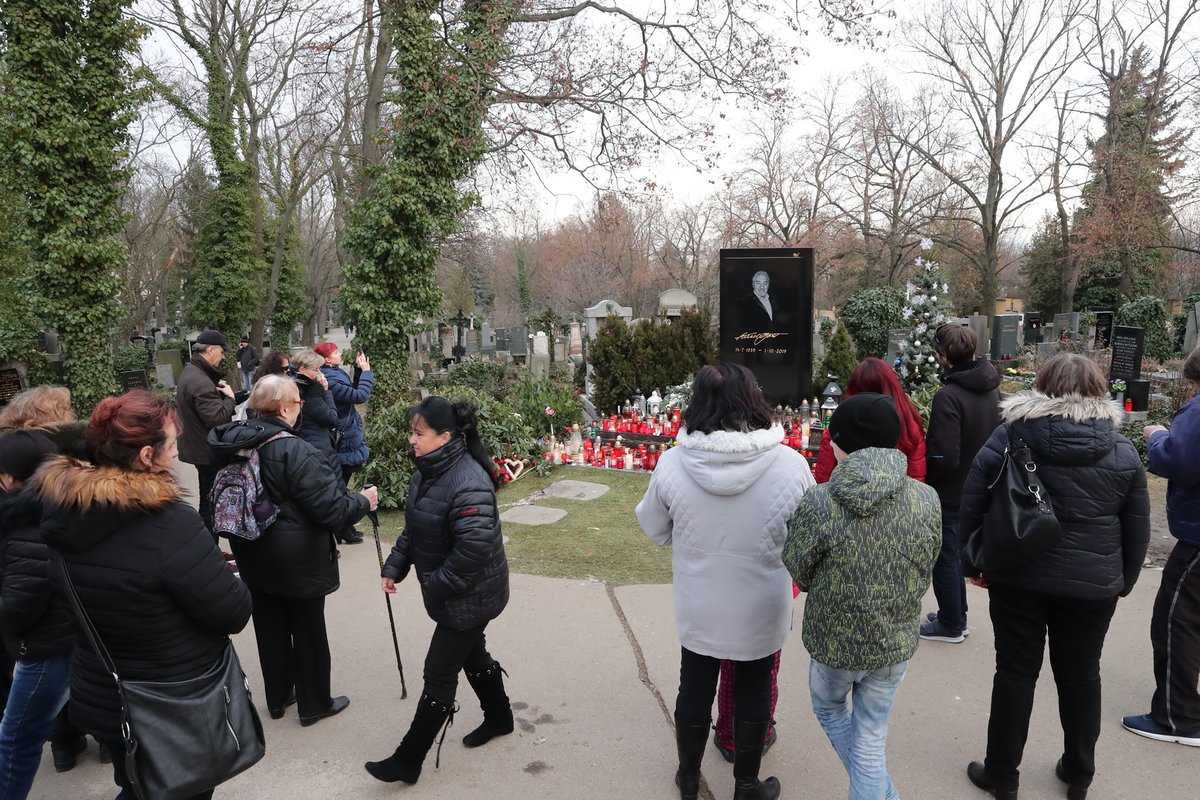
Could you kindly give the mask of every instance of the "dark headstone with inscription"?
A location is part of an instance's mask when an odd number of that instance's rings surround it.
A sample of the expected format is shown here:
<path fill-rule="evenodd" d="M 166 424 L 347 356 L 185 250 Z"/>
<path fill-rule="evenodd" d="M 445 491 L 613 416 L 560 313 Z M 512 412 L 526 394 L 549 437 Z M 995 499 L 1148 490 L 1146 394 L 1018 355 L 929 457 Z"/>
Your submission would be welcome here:
<path fill-rule="evenodd" d="M 745 365 L 753 372 L 770 404 L 796 406 L 815 394 L 811 376 L 814 267 L 814 251 L 810 248 L 721 249 L 720 258 L 720 354 L 723 361 Z"/>
<path fill-rule="evenodd" d="M 1080 320 L 1080 314 L 1077 312 L 1055 314 L 1054 323 L 1056 332 L 1061 339 L 1065 331 L 1067 338 L 1073 340 L 1078 337 Z"/>
<path fill-rule="evenodd" d="M 1144 329 L 1139 327 L 1123 326 L 1114 326 L 1112 340 L 1112 356 L 1109 375 L 1110 379 L 1121 378 L 1127 381 L 1141 378 L 1141 365 L 1144 352 Z"/>
<path fill-rule="evenodd" d="M 1019 352 L 1019 341 L 1020 317 L 1015 314 L 996 315 L 994 322 L 991 345 L 991 359 L 998 360 L 1011 358 Z"/>
<path fill-rule="evenodd" d="M 17 368 L 5 368 L 0 370 L 0 406 L 6 405 L 18 394 L 25 389 L 20 372 Z"/>
<path fill-rule="evenodd" d="M 150 389 L 150 382 L 148 374 L 146 370 L 135 370 L 121 372 L 118 377 L 122 392 L 137 389 Z"/>
<path fill-rule="evenodd" d="M 1024 341 L 1026 345 L 1037 345 L 1041 340 L 1041 336 L 1044 319 L 1042 312 L 1026 312 L 1024 316 L 1025 329 L 1024 332 Z"/>
<path fill-rule="evenodd" d="M 523 326 L 519 326 L 511 331 L 510 337 L 508 342 L 509 346 L 509 350 L 513 356 L 527 356 L 529 352 L 530 343 L 528 330 Z"/>
<path fill-rule="evenodd" d="M 1097 349 L 1104 349 L 1109 347 L 1111 343 L 1114 320 L 1114 312 L 1110 311 L 1096 311 L 1094 313 L 1096 320 L 1094 346 Z"/>

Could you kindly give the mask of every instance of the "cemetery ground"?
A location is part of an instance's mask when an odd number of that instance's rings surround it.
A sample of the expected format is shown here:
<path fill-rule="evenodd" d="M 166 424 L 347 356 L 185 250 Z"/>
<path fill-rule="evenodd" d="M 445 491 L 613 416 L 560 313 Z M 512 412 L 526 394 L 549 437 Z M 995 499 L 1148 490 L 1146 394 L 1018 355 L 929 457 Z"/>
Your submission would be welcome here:
<path fill-rule="evenodd" d="M 670 800 L 679 796 L 672 782 L 676 764 L 671 719 L 679 668 L 668 551 L 648 545 L 632 512 L 647 482 L 647 475 L 559 467 L 546 479 L 530 473 L 499 492 L 504 512 L 523 505 L 568 510 L 559 522 L 538 526 L 504 524 L 513 571 L 511 604 L 488 628 L 488 647 L 510 674 L 506 682 L 517 720 L 517 731 L 476 750 L 463 749 L 460 738 L 482 718 L 476 701 L 463 681 L 459 693 L 460 710 L 442 748 L 440 769 L 432 751 L 417 786 L 381 784 L 365 773 L 362 763 L 388 755 L 404 734 L 421 691 L 421 664 L 432 630 L 414 580 L 403 581 L 392 601 L 409 695 L 403 701 L 373 542 L 341 547 L 341 589 L 326 600 L 334 692 L 352 698 L 347 711 L 307 729 L 300 726 L 293 709 L 278 722 L 266 716 L 252 628 L 234 638 L 263 716 L 268 746 L 264 761 L 216 790 L 219 800 L 265 800 L 424 797 L 440 800 L 552 798 Z M 973 800 L 987 797 L 968 783 L 965 763 L 983 756 L 994 655 L 985 591 L 968 586 L 970 635 L 961 645 L 921 642 L 896 701 L 889 740 L 889 767 L 902 797 L 921 800 Z M 1153 687 L 1148 625 L 1161 572 L 1150 566 L 1133 593 L 1118 605 L 1103 657 L 1105 703 L 1092 800 L 1186 800 L 1195 796 L 1196 750 L 1142 739 L 1120 729 L 1121 715 L 1146 712 Z M 784 799 L 838 800 L 846 796 L 848 779 L 813 716 L 807 690 L 808 656 L 800 637 L 804 598 L 801 594 L 779 674 L 778 743 L 764 758 L 763 774 L 781 778 Z M 1043 670 L 1023 768 L 1021 794 L 1025 800 L 1065 796 L 1052 771 L 1062 746 L 1049 664 Z M 72 772 L 54 773 L 48 747 L 31 797 L 41 800 L 106 800 L 115 794 L 109 766 L 99 764 L 93 743 Z M 732 797 L 732 768 L 709 746 L 702 768 L 712 799 Z M 601 483 L 609 490 L 594 500 L 547 496 L 553 484 L 564 480 Z M 402 514 L 389 512 L 381 518 L 385 552 L 402 526 Z M 1153 492 L 1156 517 L 1163 515 L 1161 486 Z M 923 609 L 936 607 L 930 592 Z M 194 486 L 194 473 L 180 472 Z"/>

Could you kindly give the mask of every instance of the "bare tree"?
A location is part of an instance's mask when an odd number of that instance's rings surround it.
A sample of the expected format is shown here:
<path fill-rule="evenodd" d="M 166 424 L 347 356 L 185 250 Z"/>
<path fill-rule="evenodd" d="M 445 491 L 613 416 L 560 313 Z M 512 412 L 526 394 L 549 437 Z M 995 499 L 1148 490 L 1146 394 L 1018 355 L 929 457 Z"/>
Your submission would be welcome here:
<path fill-rule="evenodd" d="M 978 228 L 982 246 L 979 250 L 939 238 L 939 242 L 958 251 L 978 267 L 980 303 L 987 314 L 993 314 L 1002 262 L 1002 239 L 1024 209 L 1047 192 L 1043 179 L 1049 164 L 1017 173 L 1013 164 L 1028 136 L 1033 118 L 1053 96 L 1065 74 L 1077 61 L 1083 48 L 1073 41 L 1083 19 L 1084 0 L 1001 0 L 991 3 L 968 3 L 963 0 L 944 0 L 929 7 L 916 24 L 920 37 L 915 47 L 920 59 L 916 73 L 928 77 L 943 90 L 937 104 L 927 112 L 952 117 L 963 124 L 970 135 L 954 143 L 941 154 L 900 129 L 890 133 L 921 156 L 963 195 L 969 213 L 946 216 L 947 221 L 964 222 Z"/>

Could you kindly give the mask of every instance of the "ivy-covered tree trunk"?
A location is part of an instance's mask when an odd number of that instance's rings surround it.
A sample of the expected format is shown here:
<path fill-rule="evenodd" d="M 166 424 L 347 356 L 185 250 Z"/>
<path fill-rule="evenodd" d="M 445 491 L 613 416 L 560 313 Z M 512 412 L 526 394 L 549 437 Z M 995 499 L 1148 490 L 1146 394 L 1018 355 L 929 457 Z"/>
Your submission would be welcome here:
<path fill-rule="evenodd" d="M 130 87 L 129 53 L 136 47 L 139 30 L 126 12 L 130 0 L 5 0 L 0 5 L 0 43 L 4 65 L 0 104 L 0 148 L 12 164 L 0 173 L 25 214 L 19 231 L 31 261 L 31 297 L 43 322 L 57 331 L 63 351 L 66 376 L 78 412 L 88 414 L 98 401 L 114 391 L 112 330 L 119 317 L 117 272 L 126 258 L 126 249 L 117 238 L 124 221 L 117 205 L 125 190 L 126 174 L 122 168 L 135 99 Z"/>
<path fill-rule="evenodd" d="M 433 18 L 444 6 L 439 0 L 411 0 L 385 5 L 385 23 L 395 46 L 395 77 L 400 89 L 393 99 L 401 111 L 395 125 L 391 158 L 373 176 L 366 196 L 354 210 L 345 245 L 355 258 L 347 265 L 340 296 L 343 307 L 358 328 L 356 343 L 368 354 L 377 373 L 372 403 L 387 406 L 406 400 L 409 387 L 407 364 L 408 337 L 420 329 L 419 319 L 435 316 L 442 304 L 434 270 L 443 241 L 458 227 L 460 216 L 477 198 L 461 191 L 459 183 L 472 174 L 485 152 L 487 144 L 482 128 L 494 86 L 494 72 L 505 51 L 505 36 L 519 0 L 466 0 L 457 16 L 445 20 Z"/>

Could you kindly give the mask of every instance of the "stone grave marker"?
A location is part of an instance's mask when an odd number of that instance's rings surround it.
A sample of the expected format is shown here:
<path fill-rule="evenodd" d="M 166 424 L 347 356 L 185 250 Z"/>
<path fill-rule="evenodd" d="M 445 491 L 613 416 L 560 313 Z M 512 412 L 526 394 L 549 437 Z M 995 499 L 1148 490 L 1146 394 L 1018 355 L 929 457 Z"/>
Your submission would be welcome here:
<path fill-rule="evenodd" d="M 1110 380 L 1120 378 L 1129 381 L 1139 379 L 1141 375 L 1141 365 L 1144 352 L 1144 342 L 1145 330 L 1139 327 L 1125 326 L 1117 326 L 1113 328 L 1112 345 L 1112 357 L 1109 374 Z"/>
<path fill-rule="evenodd" d="M 548 378 L 550 369 L 549 339 L 546 333 L 539 330 L 535 335 L 533 341 L 533 352 L 529 362 L 530 368 L 534 375 L 540 378 Z"/>
<path fill-rule="evenodd" d="M 577 360 L 582 358 L 583 352 L 582 327 L 578 321 L 570 322 L 567 351 L 568 355 Z"/>
<path fill-rule="evenodd" d="M 614 314 L 622 318 L 626 324 L 630 323 L 633 317 L 633 311 L 631 307 L 622 306 L 611 300 L 603 300 L 584 310 L 589 338 L 595 339 L 602 323 L 610 314 Z"/>
<path fill-rule="evenodd" d="M 25 382 L 20 369 L 12 365 L 0 369 L 0 407 L 7 405 L 15 396 L 25 389 Z"/>
<path fill-rule="evenodd" d="M 511 333 L 511 337 L 509 340 L 509 351 L 515 357 L 519 356 L 524 357 L 528 355 L 529 351 L 529 341 L 527 329 L 523 326 L 517 326 Z"/>
<path fill-rule="evenodd" d="M 1060 338 L 1065 330 L 1071 340 L 1076 340 L 1079 334 L 1080 316 L 1079 312 L 1064 313 L 1056 314 L 1054 320 L 1055 330 Z"/>
<path fill-rule="evenodd" d="M 166 350 L 160 349 L 156 350 L 155 355 L 155 360 L 157 364 L 167 365 L 171 368 L 173 376 L 173 382 L 178 380 L 183 368 L 183 363 L 180 349 L 171 348 Z"/>
<path fill-rule="evenodd" d="M 1052 357 L 1057 354 L 1060 344 L 1056 341 L 1046 341 L 1037 343 L 1037 354 L 1038 358 L 1044 360 Z"/>
<path fill-rule="evenodd" d="M 1197 303 L 1188 311 L 1184 345 L 1185 356 L 1191 353 L 1200 343 L 1200 309 L 1200 303 Z"/>
<path fill-rule="evenodd" d="M 495 336 L 490 324 L 486 321 L 481 324 L 480 333 L 480 348 L 483 355 L 494 356 L 497 349 Z"/>
<path fill-rule="evenodd" d="M 1020 318 L 1017 314 L 1005 314 L 995 316 L 995 328 L 992 334 L 991 349 L 991 359 L 998 360 L 1014 357 L 1019 351 Z"/>
<path fill-rule="evenodd" d="M 1105 349 L 1110 346 L 1114 321 L 1114 312 L 1110 311 L 1094 311 L 1096 322 L 1095 328 L 1094 347 L 1097 349 Z"/>
<path fill-rule="evenodd" d="M 1041 312 L 1026 312 L 1024 316 L 1024 344 L 1035 345 L 1041 341 L 1042 330 L 1043 326 L 1043 316 Z"/>
<path fill-rule="evenodd" d="M 163 389 L 173 389 L 176 387 L 175 376 L 171 365 L 159 363 L 155 365 L 156 381 Z"/>
<path fill-rule="evenodd" d="M 146 370 L 132 370 L 121 372 L 118 376 L 119 384 L 123 392 L 125 392 L 136 389 L 150 389 L 150 383 L 148 374 Z"/>
<path fill-rule="evenodd" d="M 494 348 L 496 352 L 509 352 L 509 345 L 506 328 L 496 328 L 493 333 L 494 341 Z"/>
<path fill-rule="evenodd" d="M 975 331 L 977 338 L 977 342 L 975 354 L 976 358 L 982 358 L 988 356 L 989 345 L 987 317 L 984 315 L 975 314 L 968 318 L 968 326 Z"/>

